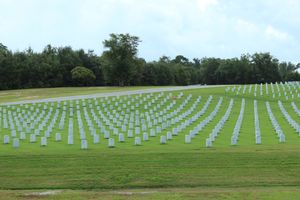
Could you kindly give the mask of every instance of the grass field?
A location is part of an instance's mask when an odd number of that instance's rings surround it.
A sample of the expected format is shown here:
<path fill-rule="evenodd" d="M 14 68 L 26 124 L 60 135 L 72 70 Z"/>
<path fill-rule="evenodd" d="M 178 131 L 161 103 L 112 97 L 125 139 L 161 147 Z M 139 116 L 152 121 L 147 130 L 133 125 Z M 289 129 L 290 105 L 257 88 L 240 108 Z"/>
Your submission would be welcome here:
<path fill-rule="evenodd" d="M 90 94 L 101 93 L 115 92 L 122 91 L 137 90 L 144 89 L 157 88 L 159 87 L 151 86 L 137 86 L 133 87 L 83 87 L 85 88 L 79 87 L 72 87 L 50 88 L 44 88 L 32 89 L 12 90 L 8 90 L 0 91 L 0 103 L 11 102 L 27 100 L 43 99 L 47 98 L 62 97 L 67 96 L 86 95 Z"/>
<path fill-rule="evenodd" d="M 110 136 L 116 139 L 116 148 L 108 148 L 106 139 L 101 136 L 99 144 L 93 144 L 93 139 L 88 135 L 87 139 L 89 147 L 86 151 L 80 149 L 80 142 L 76 115 L 74 115 L 74 145 L 68 145 L 65 138 L 68 133 L 67 122 L 63 130 L 59 130 L 56 125 L 53 132 L 62 132 L 62 142 L 55 142 L 52 134 L 46 147 L 41 147 L 39 142 L 29 143 L 28 139 L 20 142 L 20 147 L 16 149 L 10 144 L 0 144 L 0 198 L 15 199 L 47 198 L 52 199 L 196 199 L 300 199 L 300 193 L 300 139 L 298 134 L 286 121 L 277 104 L 277 99 L 273 99 L 268 96 L 261 96 L 257 98 L 262 141 L 260 145 L 255 145 L 253 104 L 254 96 L 250 94 L 244 95 L 236 95 L 232 93 L 225 93 L 225 88 L 206 88 L 183 91 L 183 97 L 176 99 L 175 109 L 192 93 L 192 97 L 178 114 L 186 112 L 195 102 L 198 96 L 202 97 L 200 101 L 187 117 L 190 117 L 201 110 L 211 94 L 213 98 L 204 114 L 164 145 L 160 144 L 159 136 L 151 137 L 149 141 L 142 141 L 142 145 L 134 146 L 134 138 L 126 138 L 124 143 L 117 143 L 117 136 Z M 193 138 L 191 144 L 184 144 L 185 135 L 212 112 L 222 95 L 224 99 L 216 117 Z M 205 140 L 222 117 L 226 111 L 231 98 L 234 98 L 234 105 L 228 120 L 210 149 L 205 147 Z M 237 145 L 231 147 L 230 142 L 233 130 L 240 111 L 242 97 L 246 100 L 244 117 Z M 274 115 L 278 121 L 286 137 L 286 143 L 280 143 L 269 119 L 264 101 L 269 101 Z M 281 99 L 290 116 L 299 123 L 300 118 L 293 110 L 290 101 Z M 0 141 L 5 134 L 10 134 L 9 129 L 4 129 L 2 124 L 0 131 Z M 174 101 L 170 99 L 158 110 L 161 111 Z M 300 99 L 294 99 L 295 104 L 300 108 Z M 87 124 L 83 119 L 85 132 L 89 132 Z M 164 130 L 162 134 L 172 130 L 174 125 Z M 165 92 L 163 96 L 158 98 L 158 102 L 170 93 Z M 177 96 L 181 91 L 172 92 L 172 97 Z M 144 108 L 140 105 L 139 112 L 145 112 Z M 44 190 L 49 190 L 53 192 L 43 194 Z M 82 120 L 85 116 L 81 111 Z M 69 112 L 65 120 L 69 118 Z M 89 110 L 88 115 L 92 117 Z M 147 100 L 142 105 L 146 104 Z"/>

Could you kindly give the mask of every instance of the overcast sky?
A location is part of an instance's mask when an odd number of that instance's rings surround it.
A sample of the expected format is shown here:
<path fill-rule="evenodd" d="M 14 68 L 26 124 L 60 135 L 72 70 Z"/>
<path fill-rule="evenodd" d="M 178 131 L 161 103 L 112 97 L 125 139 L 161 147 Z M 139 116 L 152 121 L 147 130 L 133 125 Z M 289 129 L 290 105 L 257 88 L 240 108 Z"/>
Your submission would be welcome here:
<path fill-rule="evenodd" d="M 300 0 L 0 0 L 0 41 L 10 49 L 22 51 L 30 46 L 36 51 L 40 51 L 48 44 L 56 46 L 71 46 L 76 49 L 80 48 L 94 50 L 99 55 L 103 50 L 102 41 L 109 38 L 109 33 L 129 33 L 140 37 L 142 41 L 139 47 L 139 55 L 149 61 L 156 60 L 163 55 L 173 57 L 180 54 L 189 58 L 216 57 L 226 58 L 237 57 L 244 53 L 269 52 L 282 61 L 300 62 Z"/>

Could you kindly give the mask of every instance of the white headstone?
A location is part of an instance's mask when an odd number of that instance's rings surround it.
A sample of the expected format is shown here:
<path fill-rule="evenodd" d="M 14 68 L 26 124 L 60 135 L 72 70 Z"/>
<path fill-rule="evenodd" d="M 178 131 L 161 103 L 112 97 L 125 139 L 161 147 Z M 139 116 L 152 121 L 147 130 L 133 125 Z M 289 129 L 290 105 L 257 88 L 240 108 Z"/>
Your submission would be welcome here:
<path fill-rule="evenodd" d="M 135 137 L 134 144 L 137 145 L 141 145 L 141 138 L 139 137 Z"/>
<path fill-rule="evenodd" d="M 144 132 L 146 133 L 143 133 L 143 141 L 148 141 L 149 140 L 148 133 Z"/>
<path fill-rule="evenodd" d="M 16 130 L 12 130 L 11 133 L 11 137 L 16 137 Z"/>
<path fill-rule="evenodd" d="M 140 127 L 136 127 L 135 129 L 135 133 L 136 135 L 140 134 Z"/>
<path fill-rule="evenodd" d="M 20 135 L 20 140 L 25 140 L 26 138 L 26 134 L 23 132 L 21 132 Z"/>
<path fill-rule="evenodd" d="M 161 127 L 159 126 L 156 127 L 156 132 L 159 133 L 161 133 Z"/>
<path fill-rule="evenodd" d="M 172 134 L 169 130 L 167 133 L 167 140 L 172 140 Z"/>
<path fill-rule="evenodd" d="M 150 137 L 155 137 L 156 136 L 155 131 L 153 128 L 151 129 L 150 130 Z"/>
<path fill-rule="evenodd" d="M 41 137 L 41 146 L 47 146 L 47 138 L 45 137 Z"/>
<path fill-rule="evenodd" d="M 173 128 L 173 135 L 178 135 L 178 129 L 177 128 Z"/>
<path fill-rule="evenodd" d="M 61 134 L 60 133 L 56 133 L 55 137 L 55 141 L 61 141 Z"/>
<path fill-rule="evenodd" d="M 118 137 L 119 141 L 120 142 L 124 142 L 125 141 L 124 136 L 124 134 L 122 133 L 120 133 Z"/>
<path fill-rule="evenodd" d="M 114 135 L 118 135 L 118 128 L 114 128 L 113 133 Z"/>
<path fill-rule="evenodd" d="M 280 134 L 279 138 L 279 142 L 282 143 L 286 142 L 285 141 L 285 135 L 284 134 Z"/>
<path fill-rule="evenodd" d="M 126 132 L 126 125 L 122 125 L 122 132 Z"/>
<path fill-rule="evenodd" d="M 132 130 L 128 130 L 127 136 L 128 138 L 132 138 L 133 136 L 133 131 Z"/>
<path fill-rule="evenodd" d="M 93 143 L 96 144 L 100 142 L 100 138 L 98 134 L 94 134 L 93 137 Z"/>
<path fill-rule="evenodd" d="M 166 136 L 162 135 L 160 138 L 160 144 L 166 144 Z"/>
<path fill-rule="evenodd" d="M 206 142 L 206 147 L 212 147 L 212 142 L 209 137 L 208 139 L 207 137 Z"/>
<path fill-rule="evenodd" d="M 19 146 L 19 138 L 13 138 L 13 146 L 14 148 L 18 148 Z"/>
<path fill-rule="evenodd" d="M 190 135 L 185 135 L 185 143 L 189 144 L 190 142 L 191 144 L 191 139 Z"/>
<path fill-rule="evenodd" d="M 109 138 L 108 141 L 108 147 L 112 148 L 115 147 L 115 143 L 114 138 Z"/>
<path fill-rule="evenodd" d="M 85 149 L 84 150 L 88 149 L 88 145 L 87 140 L 83 139 L 85 140 L 81 140 L 81 149 Z"/>
<path fill-rule="evenodd" d="M 234 135 L 232 138 L 231 136 L 231 145 L 237 145 L 237 139 Z"/>
<path fill-rule="evenodd" d="M 104 134 L 104 138 L 107 139 L 109 139 L 110 135 L 110 134 L 107 130 Z"/>
<path fill-rule="evenodd" d="M 9 140 L 10 140 L 8 135 L 4 135 L 4 144 L 9 144 Z"/>
<path fill-rule="evenodd" d="M 30 143 L 32 143 L 36 142 L 36 135 L 34 134 L 30 134 Z"/>
<path fill-rule="evenodd" d="M 68 135 L 68 143 L 69 145 L 74 144 L 73 137 L 73 135 Z"/>
<path fill-rule="evenodd" d="M 256 144 L 261 144 L 261 139 L 260 135 L 258 135 L 254 138 L 256 138 Z"/>

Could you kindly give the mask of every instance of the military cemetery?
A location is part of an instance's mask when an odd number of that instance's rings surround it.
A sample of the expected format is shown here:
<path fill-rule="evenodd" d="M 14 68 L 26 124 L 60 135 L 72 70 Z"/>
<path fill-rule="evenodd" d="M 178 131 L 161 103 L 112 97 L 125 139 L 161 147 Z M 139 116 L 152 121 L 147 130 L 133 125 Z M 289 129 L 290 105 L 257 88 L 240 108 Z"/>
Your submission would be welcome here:
<path fill-rule="evenodd" d="M 132 146 L 163 144 L 174 145 L 180 143 L 188 145 L 192 143 L 200 147 L 211 147 L 220 134 L 230 134 L 222 130 L 227 126 L 231 130 L 230 141 L 223 137 L 224 141 L 216 142 L 216 147 L 219 146 L 264 144 L 263 138 L 271 137 L 264 134 L 276 133 L 279 143 L 296 142 L 288 136 L 282 128 L 287 122 L 296 134 L 300 135 L 299 115 L 300 89 L 300 82 L 283 82 L 272 84 L 229 86 L 224 87 L 224 93 L 216 94 L 201 95 L 201 92 L 175 91 L 156 92 L 141 94 L 82 99 L 45 102 L 41 102 L 0 105 L 0 131 L 3 150 L 13 148 L 25 149 L 29 146 L 48 148 L 59 145 L 69 148 L 69 146 L 83 150 L 94 149 L 101 147 L 112 147 L 121 148 Z M 248 115 L 254 122 L 253 127 L 243 129 L 243 123 L 249 123 L 244 120 L 244 115 Z M 267 130 L 264 126 L 266 114 L 261 108 L 267 111 L 267 117 L 274 128 Z M 248 140 L 239 145 L 239 137 L 242 133 Z M 239 113 L 232 113 L 232 108 L 239 109 Z M 214 123 L 213 128 L 205 127 Z M 245 112 L 245 107 L 253 108 Z M 256 93 L 259 87 L 259 95 Z M 232 122 L 227 125 L 227 121 Z M 267 91 L 270 86 L 270 92 Z M 239 91 L 243 88 L 243 92 Z"/>
<path fill-rule="evenodd" d="M 236 86 L 229 86 L 224 89 L 224 94 L 216 94 L 202 95 L 194 91 L 190 93 L 186 91 L 176 92 L 161 92 L 155 93 L 105 97 L 98 98 L 58 101 L 5 105 L 0 106 L 0 131 L 2 142 L 2 150 L 13 148 L 25 149 L 29 146 L 44 148 L 50 148 L 58 145 L 86 150 L 100 147 L 108 147 L 123 148 L 127 146 L 142 146 L 161 144 L 175 145 L 179 143 L 188 145 L 192 143 L 200 147 L 213 147 L 216 140 L 216 146 L 265 144 L 262 138 L 270 137 L 272 132 L 276 133 L 279 143 L 298 142 L 289 139 L 290 131 L 282 128 L 287 122 L 296 135 L 300 135 L 299 107 L 300 97 L 300 82 L 288 82 L 286 83 L 275 83 L 276 91 L 267 92 L 269 87 L 274 88 L 273 84 L 268 84 Z M 264 111 L 260 110 L 262 106 L 267 112 L 267 116 L 272 125 L 272 129 L 266 130 L 261 120 L 266 118 Z M 226 125 L 231 131 L 230 141 L 220 135 L 223 141 L 217 142 L 219 135 L 230 133 L 222 131 Z M 251 117 L 255 123 L 248 129 L 243 128 L 243 123 L 250 123 L 244 120 L 244 115 Z M 248 140 L 239 145 L 239 138 L 241 134 L 247 136 Z M 239 113 L 232 113 L 232 108 L 239 109 Z M 251 87 L 260 89 L 257 97 L 257 90 L 251 91 Z M 255 107 L 245 113 L 245 107 Z M 243 92 L 248 89 L 250 93 L 239 92 L 243 86 Z M 213 128 L 205 127 L 214 123 Z M 228 120 L 233 123 L 227 125 Z M 284 132 L 289 132 L 288 136 Z"/>
<path fill-rule="evenodd" d="M 194 161 L 187 161 L 208 163 L 200 155 L 214 155 L 214 160 L 208 162 L 219 161 L 218 154 L 227 154 L 247 152 L 247 156 L 251 151 L 268 152 L 272 149 L 284 149 L 283 155 L 297 150 L 300 143 L 300 120 L 299 116 L 300 98 L 300 82 L 293 82 L 285 82 L 247 85 L 205 86 L 178 88 L 178 90 L 170 90 L 166 88 L 162 91 L 139 92 L 90 98 L 86 96 L 75 98 L 57 98 L 27 102 L 8 102 L 0 104 L 0 155 L 5 156 L 13 155 L 21 158 L 29 155 L 34 156 L 41 155 L 50 156 L 46 163 L 50 162 L 52 156 L 58 157 L 62 156 L 67 160 L 58 162 L 73 166 L 67 156 L 78 156 L 82 159 L 88 161 L 86 156 L 92 156 L 98 164 L 94 163 L 91 167 L 95 170 L 104 162 L 114 163 L 115 155 L 120 161 L 123 153 L 128 153 L 120 166 L 131 166 L 135 162 L 126 159 L 137 159 L 161 152 L 166 154 L 161 163 L 170 162 L 170 157 L 179 153 L 190 152 Z M 34 188 L 41 186 L 37 183 L 26 185 L 21 181 L 16 186 Z M 265 157 L 255 152 L 251 161 L 256 162 L 257 156 L 267 160 L 273 157 Z M 53 188 L 68 187 L 75 187 L 59 181 Z M 76 169 L 66 180 L 82 176 L 87 172 L 76 174 Z M 269 183 L 269 176 L 265 174 L 260 174 L 264 183 Z M 101 182 L 95 185 L 100 188 L 107 188 L 107 183 Z M 123 174 L 113 170 L 105 176 L 110 176 L 117 172 L 122 178 Z M 44 181 L 42 186 L 52 188 L 48 181 Z M 145 180 L 144 184 L 156 185 L 155 182 Z M 240 182 L 238 177 L 244 177 L 239 175 L 232 178 L 235 182 Z M 10 178 L 5 176 L 3 171 L 1 177 L 9 182 Z M 111 181 L 109 185 L 116 187 L 117 182 Z M 104 175 L 100 174 L 89 179 L 93 180 Z M 39 177 L 32 176 L 32 180 L 41 181 Z M 228 173 L 226 166 L 220 173 Z M 205 179 L 209 185 L 216 182 Z M 161 181 L 167 184 L 172 184 L 166 179 Z M 43 156 L 38 162 L 43 164 Z M 34 161 L 26 161 L 25 166 Z M 189 171 L 185 171 L 185 175 L 190 176 Z M 203 177 L 202 170 L 200 166 L 199 172 Z M 133 152 L 136 156 L 128 158 Z M 183 157 L 180 162 L 187 163 Z M 235 157 L 226 157 L 229 161 Z M 137 185 L 129 180 L 129 184 Z M 241 162 L 246 162 L 243 157 Z M 272 184 L 277 183 L 273 179 Z M 237 164 L 233 159 L 231 162 Z M 92 186 L 87 184 L 87 188 Z M 103 170 L 107 168 L 103 166 Z"/>
<path fill-rule="evenodd" d="M 245 1 L 233 0 L 164 0 L 160 1 L 118 0 L 32 0 L 28 1 L 12 0 L 0 0 L 0 200 L 50 199 L 61 200 L 69 199 L 134 200 L 227 200 L 239 199 L 286 200 L 300 199 L 300 59 L 299 21 L 300 1 L 258 0 Z"/>

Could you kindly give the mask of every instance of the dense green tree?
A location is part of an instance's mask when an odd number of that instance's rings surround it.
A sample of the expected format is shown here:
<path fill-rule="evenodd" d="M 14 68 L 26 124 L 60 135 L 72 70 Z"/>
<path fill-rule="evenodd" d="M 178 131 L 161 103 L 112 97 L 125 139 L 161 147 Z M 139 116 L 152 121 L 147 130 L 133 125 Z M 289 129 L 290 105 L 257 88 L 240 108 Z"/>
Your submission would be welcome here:
<path fill-rule="evenodd" d="M 188 67 L 185 66 L 181 64 L 176 64 L 174 67 L 175 72 L 174 74 L 174 78 L 176 85 L 187 85 L 191 84 L 191 73 Z"/>
<path fill-rule="evenodd" d="M 215 58 L 203 58 L 201 61 L 201 66 L 200 70 L 201 74 L 202 82 L 206 84 L 217 84 L 218 82 L 218 80 L 216 78 L 216 71 L 218 68 L 221 62 L 221 59 Z"/>
<path fill-rule="evenodd" d="M 173 66 L 165 63 L 159 62 L 157 63 L 155 63 L 155 65 L 157 73 L 157 85 L 173 85 L 175 83 L 174 80 L 174 69 L 171 67 Z"/>
<path fill-rule="evenodd" d="M 71 75 L 72 79 L 74 82 L 74 84 L 80 86 L 84 86 L 93 85 L 96 78 L 96 77 L 93 72 L 89 69 L 84 67 L 78 66 L 71 70 Z"/>
<path fill-rule="evenodd" d="M 173 58 L 166 56 L 162 56 L 157 61 L 147 62 L 142 58 L 138 58 L 138 45 L 140 41 L 138 37 L 127 34 L 111 34 L 111 38 L 103 42 L 105 50 L 101 56 L 97 55 L 91 50 L 86 51 L 82 49 L 74 50 L 69 46 L 59 48 L 48 45 L 39 53 L 30 48 L 20 51 L 13 52 L 4 45 L 0 43 L 0 89 L 32 88 L 37 87 L 55 87 L 79 85 L 172 85 L 207 84 L 241 84 L 288 81 L 300 81 L 300 75 L 297 71 L 300 65 L 289 62 L 280 62 L 269 53 L 256 53 L 252 55 L 248 54 L 243 55 L 239 58 L 226 59 L 214 58 L 195 58 L 191 61 L 182 55 L 178 55 Z M 75 66 L 84 66 L 85 70 L 77 74 L 72 77 L 72 71 Z"/>
<path fill-rule="evenodd" d="M 192 64 L 190 63 L 188 58 L 187 58 L 182 55 L 178 55 L 175 57 L 176 58 L 171 61 L 176 64 L 187 65 L 185 66 L 190 65 Z"/>
<path fill-rule="evenodd" d="M 275 58 L 268 53 L 256 53 L 252 55 L 252 63 L 254 71 L 255 77 L 254 76 L 256 84 L 257 83 L 261 83 L 268 82 L 268 83 L 273 82 L 280 80 L 280 75 L 278 69 L 278 59 Z"/>
<path fill-rule="evenodd" d="M 110 39 L 103 41 L 104 46 L 107 50 L 103 52 L 104 57 L 107 59 L 108 63 L 111 68 L 111 77 L 113 81 L 112 84 L 121 86 L 128 85 L 132 81 L 134 73 L 135 65 L 137 57 L 138 50 L 138 46 L 140 42 L 139 38 L 135 36 L 132 36 L 128 34 L 110 34 Z"/>
<path fill-rule="evenodd" d="M 15 62 L 13 54 L 8 48 L 1 43 L 0 44 L 0 89 L 10 89 L 21 88 L 20 81 L 20 69 L 18 69 L 17 62 Z"/>
<path fill-rule="evenodd" d="M 222 61 L 216 71 L 216 78 L 218 83 L 225 84 L 241 84 L 245 83 L 246 77 L 246 67 L 243 62 L 243 61 L 236 58 L 232 58 L 234 59 L 227 59 Z"/>
<path fill-rule="evenodd" d="M 279 69 L 279 73 L 282 80 L 290 80 L 291 74 L 292 74 L 299 68 L 299 64 L 297 65 L 292 64 L 294 63 L 288 62 L 281 62 L 278 67 Z"/>
<path fill-rule="evenodd" d="M 143 85 L 158 85 L 158 84 L 157 77 L 158 79 L 157 73 L 158 71 L 154 63 L 146 63 L 143 71 L 142 80 Z"/>

